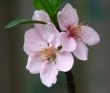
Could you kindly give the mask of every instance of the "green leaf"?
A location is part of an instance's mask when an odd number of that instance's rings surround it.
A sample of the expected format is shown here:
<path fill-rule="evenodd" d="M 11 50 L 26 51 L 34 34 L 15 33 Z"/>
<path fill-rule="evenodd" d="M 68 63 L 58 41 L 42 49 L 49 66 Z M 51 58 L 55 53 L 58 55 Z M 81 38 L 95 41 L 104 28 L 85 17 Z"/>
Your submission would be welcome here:
<path fill-rule="evenodd" d="M 44 1 L 42 0 L 34 0 L 33 4 L 36 9 L 41 10 L 45 10 Z"/>
<path fill-rule="evenodd" d="M 6 24 L 5 29 L 11 28 L 21 24 L 28 24 L 32 23 L 43 24 L 47 24 L 45 22 L 34 20 L 27 20 L 21 19 L 17 19 L 12 21 L 7 25 Z"/>
<path fill-rule="evenodd" d="M 51 10 L 49 11 L 53 11 L 53 14 L 57 13 L 63 1 L 64 0 L 50 0 L 51 2 L 50 1 L 51 9 L 50 7 Z"/>
<path fill-rule="evenodd" d="M 63 1 L 64 0 L 34 0 L 33 4 L 36 9 L 39 10 L 44 10 L 48 13 L 52 20 L 55 20 L 52 18 L 56 18 L 54 17 L 56 16 L 59 9 Z"/>

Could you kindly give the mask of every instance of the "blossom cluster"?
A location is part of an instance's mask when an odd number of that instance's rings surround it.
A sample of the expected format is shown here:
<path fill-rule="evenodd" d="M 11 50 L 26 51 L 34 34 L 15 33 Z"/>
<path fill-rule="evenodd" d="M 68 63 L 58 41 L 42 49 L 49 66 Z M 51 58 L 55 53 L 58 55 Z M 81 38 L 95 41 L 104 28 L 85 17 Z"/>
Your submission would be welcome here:
<path fill-rule="evenodd" d="M 98 33 L 92 28 L 88 26 L 81 24 L 79 24 L 79 18 L 76 9 L 73 8 L 70 4 L 66 4 L 64 8 L 60 11 L 58 12 L 57 17 L 59 26 L 61 31 L 59 32 L 57 28 L 55 26 L 51 21 L 48 14 L 45 11 L 41 10 L 36 10 L 32 18 L 33 20 L 37 20 L 42 21 L 47 23 L 46 25 L 42 24 L 35 24 L 33 28 L 30 29 L 25 32 L 24 41 L 24 50 L 28 56 L 28 61 L 26 67 L 26 69 L 30 71 L 30 73 L 35 74 L 40 74 L 41 81 L 45 86 L 50 87 L 53 85 L 51 84 L 55 84 L 57 80 L 57 76 L 59 71 L 66 72 L 72 69 L 74 62 L 74 56 L 80 60 L 86 61 L 88 58 L 88 49 L 87 45 L 90 46 L 97 44 L 100 40 Z"/>

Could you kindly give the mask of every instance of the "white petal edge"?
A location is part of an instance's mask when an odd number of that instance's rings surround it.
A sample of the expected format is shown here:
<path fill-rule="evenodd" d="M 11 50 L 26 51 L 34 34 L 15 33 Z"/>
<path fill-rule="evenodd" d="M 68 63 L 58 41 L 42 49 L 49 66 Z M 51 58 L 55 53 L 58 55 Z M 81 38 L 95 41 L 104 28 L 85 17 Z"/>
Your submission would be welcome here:
<path fill-rule="evenodd" d="M 81 41 L 77 41 L 77 46 L 75 51 L 73 52 L 74 56 L 80 60 L 85 61 L 88 59 L 88 49 L 86 45 L 82 42 Z"/>
<path fill-rule="evenodd" d="M 79 21 L 78 15 L 76 9 L 73 8 L 70 4 L 66 4 L 64 8 L 63 7 L 62 11 L 59 11 L 57 16 L 58 18 L 58 22 L 61 29 L 61 30 L 66 31 L 68 26 L 72 26 L 70 25 L 75 26 L 77 26 Z"/>
<path fill-rule="evenodd" d="M 28 56 L 28 61 L 26 67 L 26 68 L 29 72 L 33 74 L 37 74 L 40 73 L 41 65 L 43 63 L 39 56 L 35 54 L 34 54 L 30 56 Z"/>
<path fill-rule="evenodd" d="M 76 48 L 76 43 L 74 39 L 74 38 L 68 36 L 66 32 L 61 32 L 60 35 L 61 39 L 61 43 L 63 51 L 73 52 Z"/>
<path fill-rule="evenodd" d="M 41 81 L 45 86 L 50 87 L 53 85 L 51 84 L 55 84 L 57 80 L 58 70 L 56 67 L 55 63 L 51 62 L 44 62 L 41 67 L 40 75 Z"/>
<path fill-rule="evenodd" d="M 30 55 L 34 52 L 32 50 L 27 47 L 25 43 L 24 42 L 23 48 L 25 52 L 27 55 Z"/>
<path fill-rule="evenodd" d="M 80 36 L 84 43 L 85 43 L 90 46 L 96 45 L 96 44 L 100 42 L 100 38 L 98 33 L 92 28 L 88 26 L 83 26 L 85 25 L 81 26 L 81 29 Z"/>
<path fill-rule="evenodd" d="M 66 72 L 72 69 L 74 63 L 74 59 L 71 53 L 62 51 L 62 52 L 57 55 L 56 60 L 56 65 L 59 70 L 59 71 Z"/>

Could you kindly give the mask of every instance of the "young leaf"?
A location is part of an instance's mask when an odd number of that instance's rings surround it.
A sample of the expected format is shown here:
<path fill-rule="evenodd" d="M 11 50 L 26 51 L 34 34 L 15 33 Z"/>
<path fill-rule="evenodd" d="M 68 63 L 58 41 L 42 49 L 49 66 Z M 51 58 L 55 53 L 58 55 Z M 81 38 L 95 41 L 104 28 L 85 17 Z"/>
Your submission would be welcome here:
<path fill-rule="evenodd" d="M 13 21 L 11 21 L 7 26 L 6 24 L 5 29 L 11 28 L 21 24 L 28 24 L 32 23 L 43 24 L 47 24 L 45 22 L 34 20 L 27 20 L 21 19 L 17 19 Z"/>
<path fill-rule="evenodd" d="M 48 13 L 51 18 L 52 19 L 57 13 L 61 4 L 62 4 L 63 0 L 34 0 L 33 4 L 36 9 L 40 10 L 44 10 Z"/>
<path fill-rule="evenodd" d="M 45 1 L 43 0 L 34 0 L 33 4 L 36 9 L 41 10 L 45 10 Z"/>
<path fill-rule="evenodd" d="M 49 8 L 51 12 L 52 10 L 54 15 L 55 14 L 58 12 L 58 11 L 63 1 L 64 0 L 49 0 L 50 2 L 50 4 L 51 8 Z"/>

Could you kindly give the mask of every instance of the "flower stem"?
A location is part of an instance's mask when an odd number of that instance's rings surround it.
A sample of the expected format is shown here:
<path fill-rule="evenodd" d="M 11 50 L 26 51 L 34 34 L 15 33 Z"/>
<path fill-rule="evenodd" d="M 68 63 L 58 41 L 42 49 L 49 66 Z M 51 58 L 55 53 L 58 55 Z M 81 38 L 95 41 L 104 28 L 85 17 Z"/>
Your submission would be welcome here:
<path fill-rule="evenodd" d="M 65 72 L 67 83 L 67 87 L 68 93 L 76 93 L 74 79 L 73 81 L 73 76 L 71 70 L 67 72 Z"/>

